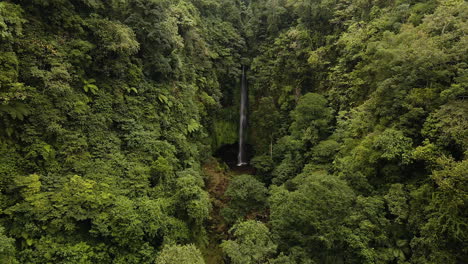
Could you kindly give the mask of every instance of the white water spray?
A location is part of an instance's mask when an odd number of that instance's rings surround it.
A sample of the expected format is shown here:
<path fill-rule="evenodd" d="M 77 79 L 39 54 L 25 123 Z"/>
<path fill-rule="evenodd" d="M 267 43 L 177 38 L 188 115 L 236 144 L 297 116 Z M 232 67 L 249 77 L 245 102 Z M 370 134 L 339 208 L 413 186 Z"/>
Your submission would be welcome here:
<path fill-rule="evenodd" d="M 247 110 L 248 104 L 247 83 L 247 79 L 244 65 L 242 65 L 241 89 L 240 114 L 239 137 L 239 142 L 238 161 L 237 166 L 242 166 L 247 164 L 245 156 L 245 134 L 247 127 Z"/>

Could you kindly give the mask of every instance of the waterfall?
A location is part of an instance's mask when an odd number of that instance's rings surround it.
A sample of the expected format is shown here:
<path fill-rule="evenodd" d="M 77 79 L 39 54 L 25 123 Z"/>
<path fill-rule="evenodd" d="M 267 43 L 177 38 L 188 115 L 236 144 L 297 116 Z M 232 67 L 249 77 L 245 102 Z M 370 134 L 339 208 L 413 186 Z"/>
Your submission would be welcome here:
<path fill-rule="evenodd" d="M 244 65 L 242 65 L 241 89 L 240 104 L 240 113 L 239 136 L 239 145 L 238 158 L 238 162 L 237 166 L 242 166 L 247 164 L 245 157 L 245 134 L 247 127 L 247 112 L 248 102 L 247 83 L 247 79 Z"/>

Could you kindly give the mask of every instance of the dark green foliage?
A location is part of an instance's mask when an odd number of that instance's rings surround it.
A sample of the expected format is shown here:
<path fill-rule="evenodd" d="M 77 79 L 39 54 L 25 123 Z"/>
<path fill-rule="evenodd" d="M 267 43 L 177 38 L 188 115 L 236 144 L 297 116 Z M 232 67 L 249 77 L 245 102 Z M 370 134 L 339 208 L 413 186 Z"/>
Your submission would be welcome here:
<path fill-rule="evenodd" d="M 327 134 L 332 116 L 331 110 L 326 106 L 327 100 L 321 95 L 313 93 L 308 93 L 300 98 L 296 107 L 292 112 L 293 122 L 290 128 L 292 135 L 314 145 L 321 139 L 323 139 Z"/>
<path fill-rule="evenodd" d="M 263 97 L 260 101 L 256 108 L 253 112 L 251 116 L 251 123 L 254 124 L 254 135 L 253 140 L 258 148 L 258 152 L 269 152 L 270 156 L 274 155 L 273 154 L 273 143 L 278 135 L 279 128 L 281 127 L 280 120 L 281 117 L 275 106 L 273 98 L 269 97 Z"/>
<path fill-rule="evenodd" d="M 308 258 L 313 258 L 317 260 L 323 259 L 336 254 L 337 250 L 344 242 L 346 231 L 344 228 L 345 220 L 351 212 L 351 208 L 354 198 L 354 194 L 350 187 L 343 181 L 331 175 L 312 173 L 314 174 L 305 173 L 298 176 L 289 184 L 290 186 L 276 187 L 272 189 L 272 194 L 269 201 L 271 205 L 271 218 L 272 232 L 279 238 L 281 250 L 292 250 L 292 247 L 299 247 Z"/>
<path fill-rule="evenodd" d="M 426 120 L 422 133 L 429 139 L 450 152 L 456 155 L 457 159 L 465 153 L 462 153 L 468 150 L 468 123 L 467 119 L 468 111 L 467 103 L 464 101 L 456 101 L 451 103 L 443 105 L 440 109 L 432 113 Z"/>
<path fill-rule="evenodd" d="M 224 209 L 223 213 L 227 219 L 233 222 L 241 218 L 245 217 L 248 213 L 252 213 L 254 211 L 259 211 L 265 208 L 267 197 L 267 190 L 263 183 L 259 181 L 252 175 L 243 174 L 236 176 L 232 179 L 225 193 L 230 199 L 228 207 Z"/>
<path fill-rule="evenodd" d="M 274 167 L 274 162 L 271 156 L 269 155 L 260 155 L 262 156 L 257 156 L 252 159 L 251 162 L 252 166 L 254 166 L 256 170 L 257 175 L 261 176 L 263 181 L 264 182 L 269 183 L 271 180 L 271 173 Z"/>
<path fill-rule="evenodd" d="M 0 1 L 0 263 L 205 263 L 198 249 L 219 248 L 219 242 L 232 263 L 396 263 L 400 264 L 465 263 L 468 258 L 467 200 L 468 98 L 468 5 L 464 0 L 365 1 L 279 0 L 223 1 L 207 0 L 143 0 L 121 1 L 83 0 Z M 219 147 L 237 142 L 240 65 L 246 65 L 249 85 L 249 143 L 255 152 L 251 162 L 257 175 L 234 175 L 229 184 L 224 178 L 207 189 L 214 190 L 218 204 L 214 207 L 205 185 L 213 182 L 202 175 L 201 165 Z M 257 219 L 238 222 L 228 235 L 229 226 L 238 220 Z"/>
<path fill-rule="evenodd" d="M 466 2 L 460 0 L 395 2 L 375 1 L 266 1 L 252 1 L 249 9 L 252 50 L 252 74 L 253 117 L 259 128 L 250 126 L 258 141 L 256 157 L 251 161 L 265 180 L 274 184 L 269 201 L 272 231 L 279 246 L 287 255 L 277 258 L 302 263 L 453 263 L 463 263 L 467 257 L 466 242 L 467 227 L 465 188 L 468 178 L 460 173 L 467 156 L 467 78 L 467 40 L 465 32 L 468 14 Z M 264 129 L 261 120 L 279 120 L 274 129 Z M 325 184 L 322 178 L 339 182 L 340 188 L 328 183 L 318 191 L 308 191 Z M 270 149 L 266 142 L 272 130 L 276 133 Z M 272 100 L 267 111 L 263 103 Z M 327 227 L 327 221 L 338 221 Z M 324 206 L 323 201 L 334 201 Z M 352 195 L 345 194 L 348 189 Z"/>
<path fill-rule="evenodd" d="M 4 1 L 0 3 L 0 215 L 2 243 L 1 259 L 21 263 L 153 263 L 158 253 L 167 244 L 206 243 L 205 223 L 210 213 L 211 205 L 200 170 L 200 162 L 210 155 L 210 139 L 207 135 L 220 104 L 220 85 L 233 83 L 238 77 L 238 70 L 230 70 L 240 65 L 240 50 L 244 44 L 232 22 L 222 20 L 222 6 L 209 4 L 210 12 L 200 11 L 206 6 L 188 1 L 143 1 Z M 192 257 L 203 264 L 200 253 L 185 256 L 186 263 L 192 263 Z M 169 255 L 178 253 L 165 249 Z"/>
<path fill-rule="evenodd" d="M 161 252 L 156 259 L 155 264 L 171 264 L 175 263 L 186 264 L 204 264 L 205 262 L 199 250 L 193 245 L 172 245 L 168 246 L 165 246 Z"/>
<path fill-rule="evenodd" d="M 265 263 L 266 259 L 276 251 L 276 246 L 271 239 L 271 235 L 269 230 L 263 223 L 251 220 L 240 222 L 234 225 L 230 231 L 235 239 L 233 240 L 226 240 L 222 242 L 221 246 L 226 255 L 231 259 L 232 263 L 236 264 L 251 263 Z"/>
<path fill-rule="evenodd" d="M 6 236 L 4 233 L 4 227 L 0 227 L 0 257 L 4 263 L 10 264 L 19 263 L 16 259 L 15 256 L 16 250 L 14 244 L 15 240 L 11 238 Z"/>
<path fill-rule="evenodd" d="M 317 144 L 317 145 L 312 148 L 310 152 L 310 157 L 315 163 L 328 164 L 333 161 L 333 159 L 336 154 L 339 150 L 340 148 L 340 144 L 336 141 L 332 139 L 321 141 Z"/>

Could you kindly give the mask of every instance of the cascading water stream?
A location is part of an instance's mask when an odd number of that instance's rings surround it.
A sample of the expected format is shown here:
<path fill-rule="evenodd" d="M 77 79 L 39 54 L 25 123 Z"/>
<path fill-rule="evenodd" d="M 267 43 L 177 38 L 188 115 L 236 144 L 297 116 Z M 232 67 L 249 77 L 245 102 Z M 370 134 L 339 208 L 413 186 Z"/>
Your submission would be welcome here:
<path fill-rule="evenodd" d="M 248 104 L 247 83 L 247 79 L 244 65 L 242 65 L 241 89 L 240 114 L 239 135 L 239 144 L 238 161 L 237 166 L 242 166 L 247 164 L 245 157 L 245 134 L 247 127 L 247 110 Z"/>

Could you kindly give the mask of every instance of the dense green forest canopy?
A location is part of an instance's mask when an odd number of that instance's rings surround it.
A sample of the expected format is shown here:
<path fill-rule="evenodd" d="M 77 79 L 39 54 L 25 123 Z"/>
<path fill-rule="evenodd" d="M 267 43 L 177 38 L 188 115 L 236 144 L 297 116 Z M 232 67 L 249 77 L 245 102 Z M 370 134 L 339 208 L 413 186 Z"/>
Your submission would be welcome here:
<path fill-rule="evenodd" d="M 220 263 L 251 264 L 376 263 L 403 264 L 464 264 L 468 258 L 468 4 L 463 0 L 8 0 L 0 2 L 0 263 L 136 263 L 179 264 Z M 248 145 L 252 147 L 251 169 L 239 174 L 211 156 L 220 148 L 237 142 L 241 65 L 248 67 L 249 99 Z"/>

